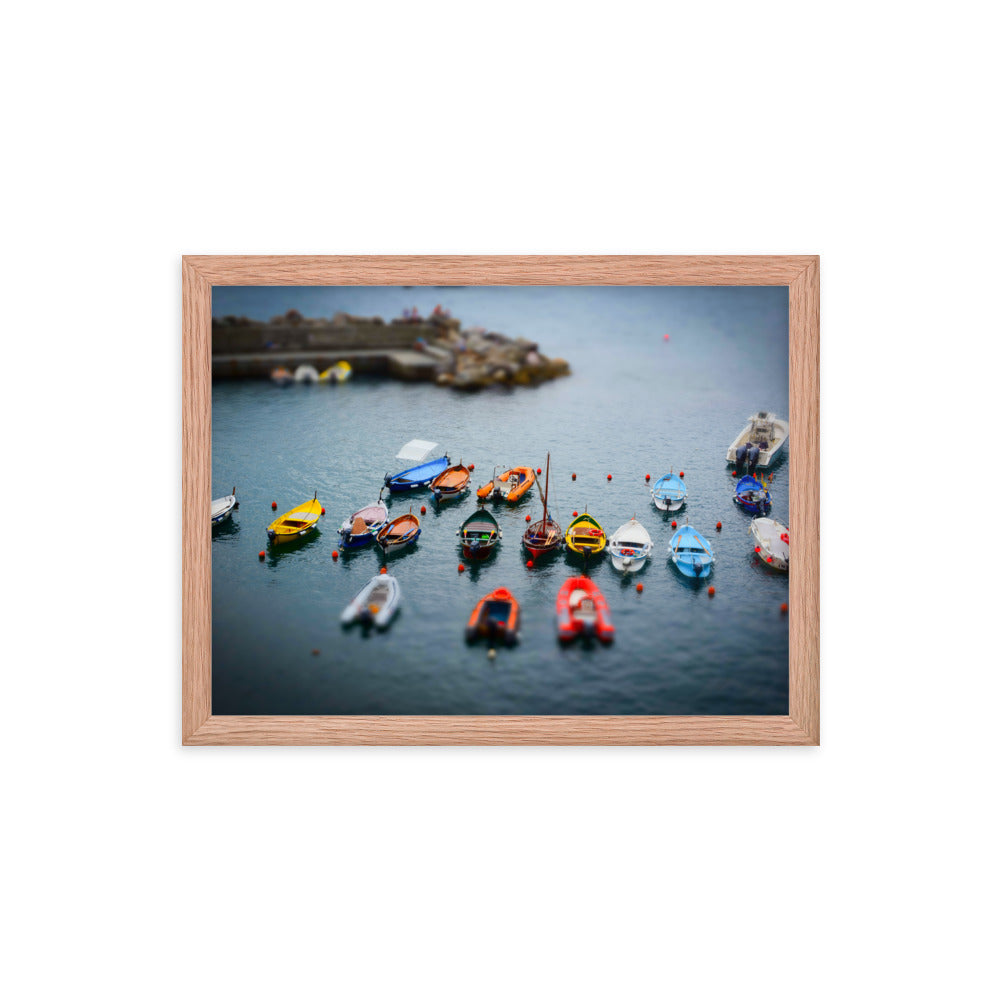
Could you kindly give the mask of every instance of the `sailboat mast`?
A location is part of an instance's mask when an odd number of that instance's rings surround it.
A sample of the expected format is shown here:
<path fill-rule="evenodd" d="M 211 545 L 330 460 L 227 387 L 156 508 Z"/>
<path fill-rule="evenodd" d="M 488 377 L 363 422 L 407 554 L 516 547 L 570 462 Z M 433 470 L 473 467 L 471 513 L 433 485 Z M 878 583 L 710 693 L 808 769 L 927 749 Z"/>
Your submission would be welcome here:
<path fill-rule="evenodd" d="M 550 453 L 547 453 L 545 490 L 543 496 L 543 528 L 547 521 L 547 499 L 549 476 L 549 463 Z"/>

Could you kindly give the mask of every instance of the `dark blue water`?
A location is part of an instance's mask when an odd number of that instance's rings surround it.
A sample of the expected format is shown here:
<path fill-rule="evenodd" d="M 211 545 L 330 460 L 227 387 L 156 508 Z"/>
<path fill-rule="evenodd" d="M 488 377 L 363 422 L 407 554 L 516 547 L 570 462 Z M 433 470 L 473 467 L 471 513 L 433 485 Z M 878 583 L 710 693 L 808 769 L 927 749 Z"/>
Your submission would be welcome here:
<path fill-rule="evenodd" d="M 306 315 L 378 314 L 388 318 L 415 304 L 424 314 L 439 303 L 469 325 L 538 340 L 544 353 L 568 359 L 573 375 L 535 388 L 497 389 L 470 396 L 429 385 L 356 378 L 342 386 L 277 388 L 262 382 L 219 382 L 213 386 L 213 497 L 237 488 L 240 507 L 213 540 L 213 712 L 221 714 L 785 714 L 788 700 L 788 623 L 779 606 L 788 599 L 788 579 L 754 564 L 748 516 L 736 507 L 724 452 L 754 410 L 788 414 L 787 292 L 779 288 L 221 288 L 214 291 L 213 312 L 267 318 L 293 307 Z M 550 451 L 552 511 L 565 531 L 574 511 L 590 510 L 609 534 L 635 514 L 654 538 L 653 554 L 639 575 L 621 576 L 606 556 L 588 569 L 607 598 L 617 632 L 614 644 L 559 646 L 555 630 L 555 598 L 561 583 L 583 565 L 562 552 L 529 571 L 520 541 L 527 514 L 542 514 L 537 487 L 516 507 L 489 505 L 505 535 L 491 559 L 460 574 L 456 531 L 475 506 L 475 494 L 436 509 L 429 492 L 388 501 L 393 515 L 427 506 L 418 545 L 388 561 L 402 588 L 403 608 L 386 633 L 341 630 L 339 613 L 383 563 L 374 547 L 333 562 L 339 525 L 348 514 L 377 498 L 384 473 L 404 467 L 393 455 L 414 436 L 443 443 L 452 459 L 475 464 L 474 486 L 487 481 L 495 464 L 543 467 Z M 467 647 L 462 632 L 476 600 L 499 585 L 509 587 L 522 606 L 521 642 L 489 659 L 485 645 Z M 280 514 L 316 493 L 328 512 L 313 539 L 258 560 L 275 500 Z M 709 537 L 717 559 L 709 581 L 693 585 L 666 558 L 673 519 L 686 520 Z M 684 471 L 690 499 L 678 516 L 658 512 L 646 484 L 671 468 Z M 788 523 L 788 459 L 774 469 L 772 517 Z"/>

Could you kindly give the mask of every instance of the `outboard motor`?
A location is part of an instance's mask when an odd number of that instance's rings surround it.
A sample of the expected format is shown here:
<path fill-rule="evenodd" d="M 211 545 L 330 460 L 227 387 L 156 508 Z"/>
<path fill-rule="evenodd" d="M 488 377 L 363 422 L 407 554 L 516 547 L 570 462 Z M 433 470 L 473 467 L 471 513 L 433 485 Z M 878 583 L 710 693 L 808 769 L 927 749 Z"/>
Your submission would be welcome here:
<path fill-rule="evenodd" d="M 699 558 L 695 558 L 693 561 L 693 566 L 696 576 L 700 577 L 703 570 L 703 561 Z"/>
<path fill-rule="evenodd" d="M 741 469 L 746 459 L 748 448 L 748 444 L 743 444 L 736 450 L 736 463 L 737 469 Z"/>
<path fill-rule="evenodd" d="M 748 470 L 751 474 L 755 471 L 760 455 L 760 448 L 756 445 L 752 445 L 747 454 Z"/>

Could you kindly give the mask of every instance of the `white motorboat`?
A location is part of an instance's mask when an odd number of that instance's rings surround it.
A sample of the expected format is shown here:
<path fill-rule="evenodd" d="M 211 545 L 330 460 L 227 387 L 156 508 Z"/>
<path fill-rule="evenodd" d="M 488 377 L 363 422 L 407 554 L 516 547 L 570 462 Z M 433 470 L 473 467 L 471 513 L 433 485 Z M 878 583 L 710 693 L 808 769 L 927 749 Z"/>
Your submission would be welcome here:
<path fill-rule="evenodd" d="M 754 540 L 756 553 L 762 562 L 769 568 L 787 573 L 789 566 L 789 532 L 787 527 L 775 520 L 764 517 L 758 517 L 751 522 L 748 532 Z"/>
<path fill-rule="evenodd" d="M 780 419 L 773 413 L 761 411 L 747 418 L 749 422 L 730 446 L 727 453 L 727 462 L 741 467 L 745 464 L 749 472 L 753 472 L 756 467 L 767 468 L 776 460 L 786 443 L 789 433 L 789 424 L 787 420 Z"/>
<path fill-rule="evenodd" d="M 399 605 L 400 599 L 400 588 L 396 578 L 385 573 L 373 577 L 343 611 L 341 618 L 342 624 L 347 625 L 357 621 L 383 629 L 388 626 Z"/>
<path fill-rule="evenodd" d="M 636 572 L 643 566 L 651 551 L 653 544 L 647 530 L 633 517 L 630 521 L 620 526 L 612 535 L 609 541 L 609 549 L 614 569 L 625 572 Z"/>
<path fill-rule="evenodd" d="M 220 524 L 229 518 L 231 513 L 238 505 L 235 494 L 235 488 L 234 486 L 232 494 L 224 497 L 212 500 L 211 505 L 211 522 L 213 526 Z"/>
<path fill-rule="evenodd" d="M 299 383 L 310 384 L 319 382 L 320 378 L 319 373 L 315 367 L 311 365 L 304 364 L 297 367 L 294 373 L 294 382 Z"/>

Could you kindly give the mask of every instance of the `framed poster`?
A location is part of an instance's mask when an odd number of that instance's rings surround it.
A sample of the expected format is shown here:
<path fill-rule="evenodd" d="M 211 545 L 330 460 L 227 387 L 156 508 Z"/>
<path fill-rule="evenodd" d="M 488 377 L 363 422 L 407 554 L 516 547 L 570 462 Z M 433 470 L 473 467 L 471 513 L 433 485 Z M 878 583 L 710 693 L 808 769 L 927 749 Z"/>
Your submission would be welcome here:
<path fill-rule="evenodd" d="M 183 743 L 194 745 L 424 744 L 815 745 L 819 743 L 819 261 L 817 257 L 192 256 L 183 258 Z"/>

